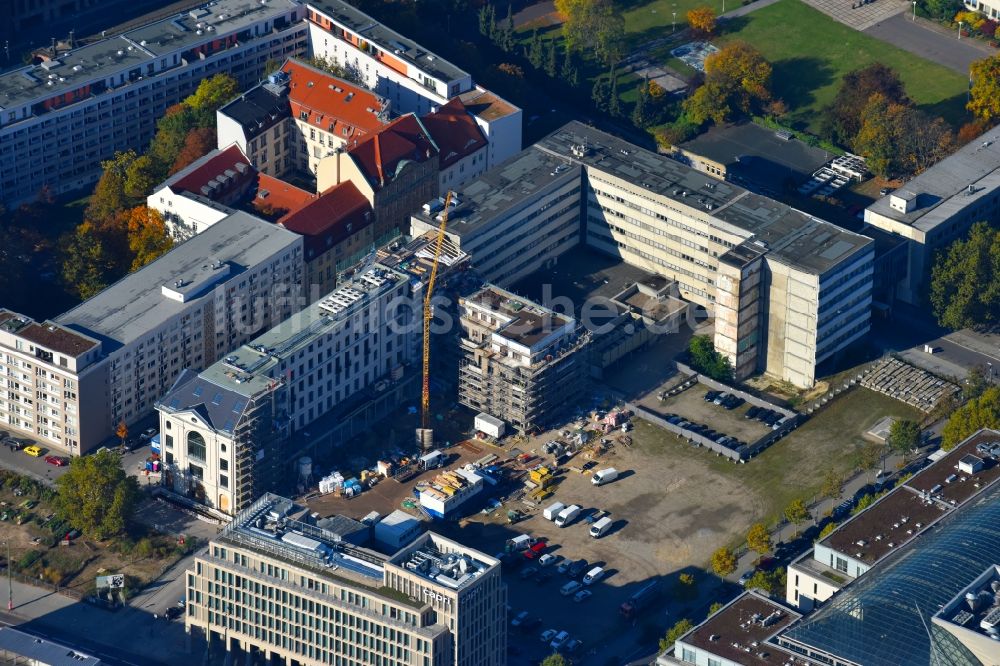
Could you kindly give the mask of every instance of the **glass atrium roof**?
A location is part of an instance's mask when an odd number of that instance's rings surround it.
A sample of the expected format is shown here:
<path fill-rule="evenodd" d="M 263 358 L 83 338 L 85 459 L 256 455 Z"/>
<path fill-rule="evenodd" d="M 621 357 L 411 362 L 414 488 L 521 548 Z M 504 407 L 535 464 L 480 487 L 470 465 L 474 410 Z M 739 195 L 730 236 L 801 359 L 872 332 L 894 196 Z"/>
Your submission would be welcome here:
<path fill-rule="evenodd" d="M 814 649 L 835 658 L 830 663 L 851 662 L 867 666 L 929 665 L 940 666 L 979 665 L 980 661 L 944 630 L 932 624 L 931 618 L 945 604 L 968 585 L 990 565 L 1000 564 L 1000 487 L 943 520 L 936 528 L 891 559 L 863 576 L 827 602 L 825 606 L 783 634 L 778 641 L 798 651 Z"/>

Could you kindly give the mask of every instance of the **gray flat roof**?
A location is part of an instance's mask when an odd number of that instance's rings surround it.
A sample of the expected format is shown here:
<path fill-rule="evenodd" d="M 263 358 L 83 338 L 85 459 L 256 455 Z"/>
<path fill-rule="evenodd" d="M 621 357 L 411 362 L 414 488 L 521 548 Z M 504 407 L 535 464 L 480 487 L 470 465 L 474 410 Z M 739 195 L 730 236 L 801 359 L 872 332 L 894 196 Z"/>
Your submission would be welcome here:
<path fill-rule="evenodd" d="M 914 226 L 922 231 L 929 231 L 967 206 L 977 204 L 977 195 L 990 194 L 1000 186 L 1000 125 L 993 128 L 909 181 L 900 189 L 917 194 L 917 209 L 905 214 L 890 207 L 890 194 L 873 203 L 867 210 L 884 217 Z M 974 191 L 968 192 L 970 184 Z"/>
<path fill-rule="evenodd" d="M 308 346 L 350 317 L 375 296 L 391 289 L 409 278 L 405 274 L 376 264 L 366 272 L 342 283 L 326 296 L 237 349 L 204 370 L 199 376 L 203 380 L 238 394 L 253 395 L 266 388 L 274 376 L 274 369 L 283 360 L 294 355 L 298 350 Z M 351 299 L 360 294 L 366 294 L 368 298 L 360 297 L 335 315 L 330 309 L 331 304 L 345 302 L 344 297 Z M 379 280 L 368 279 L 377 274 Z"/>
<path fill-rule="evenodd" d="M 206 290 L 183 303 L 163 295 L 162 288 L 180 280 L 193 282 L 209 270 L 213 261 L 225 264 L 216 283 L 229 280 L 293 244 L 301 243 L 302 236 L 238 210 L 201 233 L 175 247 L 164 256 L 113 284 L 98 294 L 56 318 L 56 322 L 103 341 L 108 352 L 131 343 L 190 307 L 191 301 L 211 296 L 211 285 L 203 283 Z"/>
<path fill-rule="evenodd" d="M 255 23 L 299 6 L 294 0 L 269 0 L 265 4 L 258 0 L 217 0 L 211 4 L 193 9 L 171 18 L 151 23 L 124 33 L 125 37 L 144 47 L 157 57 L 202 43 L 210 36 L 238 32 Z"/>
<path fill-rule="evenodd" d="M 835 155 L 821 149 L 809 146 L 796 138 L 786 139 L 780 138 L 775 131 L 751 122 L 723 127 L 715 126 L 697 137 L 677 147 L 726 166 L 729 175 L 754 183 L 780 188 L 784 180 L 789 177 L 797 181 L 806 179 Z"/>
<path fill-rule="evenodd" d="M 820 220 L 772 199 L 752 193 L 736 185 L 712 178 L 668 157 L 647 150 L 577 121 L 572 121 L 540 141 L 536 146 L 542 150 L 583 164 L 590 168 L 605 172 L 688 207 L 704 209 L 705 215 L 752 233 L 755 239 L 766 243 L 768 256 L 805 271 L 821 274 L 853 253 L 872 242 L 869 238 L 842 229 L 830 223 Z M 574 155 L 573 146 L 587 146 L 583 155 Z"/>
<path fill-rule="evenodd" d="M 258 0 L 216 0 L 212 6 L 208 5 L 142 26 L 119 35 L 58 54 L 58 66 L 47 63 L 19 68 L 0 75 L 0 109 L 12 108 L 60 94 L 138 67 L 163 55 L 211 41 L 221 35 L 237 32 L 254 22 L 282 14 L 298 6 L 293 0 L 270 0 L 264 5 Z M 199 36 L 197 25 L 200 21 L 205 28 Z"/>
<path fill-rule="evenodd" d="M 449 213 L 448 231 L 458 236 L 471 233 L 484 224 L 513 209 L 523 207 L 525 199 L 544 189 L 553 189 L 580 177 L 579 167 L 564 160 L 540 151 L 528 148 L 460 188 L 460 204 Z M 420 209 L 413 216 L 435 227 L 440 223 Z"/>
<path fill-rule="evenodd" d="M 360 10 L 344 2 L 337 0 L 310 0 L 309 5 L 355 32 L 393 56 L 401 59 L 447 82 L 462 78 L 469 77 L 468 73 L 412 40 L 388 28 Z"/>
<path fill-rule="evenodd" d="M 100 659 L 78 651 L 74 649 L 25 632 L 9 626 L 0 627 L 0 651 L 10 652 L 48 666 L 98 666 L 102 663 Z"/>
<path fill-rule="evenodd" d="M 250 137 L 264 132 L 290 116 L 290 107 L 287 91 L 283 94 L 276 94 L 277 90 L 274 86 L 264 83 L 253 87 L 219 109 L 219 113 L 232 119 L 239 124 Z"/>

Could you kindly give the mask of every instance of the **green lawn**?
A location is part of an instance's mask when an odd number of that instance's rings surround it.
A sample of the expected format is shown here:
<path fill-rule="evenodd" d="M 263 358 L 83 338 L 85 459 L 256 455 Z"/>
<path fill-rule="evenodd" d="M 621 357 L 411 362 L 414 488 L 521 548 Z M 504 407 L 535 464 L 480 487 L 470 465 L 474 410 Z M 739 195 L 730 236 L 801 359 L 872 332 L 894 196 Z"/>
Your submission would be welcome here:
<path fill-rule="evenodd" d="M 702 6 L 710 6 L 718 15 L 722 12 L 723 0 L 653 0 L 642 5 L 630 7 L 624 10 L 625 29 L 631 45 L 636 46 L 650 40 L 664 37 L 670 33 L 673 20 L 673 12 L 676 11 L 676 29 L 681 30 L 687 26 L 686 13 L 691 9 Z M 739 0 L 727 0 L 726 9 L 731 10 L 741 5 Z"/>
<path fill-rule="evenodd" d="M 797 0 L 781 0 L 775 4 L 760 9 L 733 21 L 716 43 L 739 39 L 754 45 L 774 66 L 773 82 L 775 95 L 784 100 L 791 110 L 789 120 L 796 126 L 816 132 L 819 124 L 818 111 L 832 100 L 845 73 L 875 62 L 884 63 L 898 72 L 910 96 L 918 106 L 933 114 L 942 116 L 956 127 L 965 121 L 966 79 L 960 74 L 854 30 Z"/>

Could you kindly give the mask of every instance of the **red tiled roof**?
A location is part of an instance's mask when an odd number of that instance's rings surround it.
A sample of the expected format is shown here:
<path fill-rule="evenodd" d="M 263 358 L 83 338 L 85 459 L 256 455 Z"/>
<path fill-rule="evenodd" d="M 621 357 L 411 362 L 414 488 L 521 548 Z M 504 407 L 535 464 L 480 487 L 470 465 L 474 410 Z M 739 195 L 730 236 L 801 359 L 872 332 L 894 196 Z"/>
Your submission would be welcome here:
<path fill-rule="evenodd" d="M 440 150 L 441 169 L 446 168 L 487 145 L 486 139 L 461 100 L 455 97 L 436 111 L 423 117 L 422 122 Z"/>
<path fill-rule="evenodd" d="M 354 159 L 370 184 L 377 189 L 393 179 L 401 163 L 408 161 L 421 163 L 438 155 L 438 148 L 419 119 L 411 113 L 398 118 L 377 132 L 366 137 L 347 151 Z"/>
<path fill-rule="evenodd" d="M 252 205 L 257 211 L 262 212 L 267 208 L 273 216 L 281 217 L 299 210 L 315 199 L 315 195 L 274 177 L 262 173 L 258 175 L 256 192 L 252 201 Z"/>
<path fill-rule="evenodd" d="M 296 211 L 291 212 L 278 220 L 278 224 L 289 230 L 304 236 L 307 253 L 307 257 L 319 255 L 370 224 L 372 220 L 370 204 L 353 183 L 348 181 L 331 187 L 307 204 Z"/>
<path fill-rule="evenodd" d="M 282 68 L 290 76 L 288 97 L 293 118 L 306 121 L 311 125 L 333 133 L 344 141 L 355 140 L 385 125 L 385 101 L 370 91 L 298 61 L 288 60 Z"/>
<path fill-rule="evenodd" d="M 174 192 L 185 191 L 215 200 L 225 193 L 233 191 L 255 178 L 257 172 L 237 145 L 232 145 L 225 149 L 210 152 L 173 176 L 167 183 Z"/>

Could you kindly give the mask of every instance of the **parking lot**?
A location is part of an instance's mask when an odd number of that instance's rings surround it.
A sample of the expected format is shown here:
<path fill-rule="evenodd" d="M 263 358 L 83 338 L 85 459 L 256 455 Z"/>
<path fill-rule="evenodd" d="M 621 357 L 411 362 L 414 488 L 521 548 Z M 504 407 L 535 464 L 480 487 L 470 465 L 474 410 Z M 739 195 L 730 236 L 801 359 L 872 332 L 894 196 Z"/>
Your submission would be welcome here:
<path fill-rule="evenodd" d="M 744 418 L 751 405 L 744 403 L 729 411 L 722 406 L 704 400 L 709 388 L 697 382 L 690 388 L 674 396 L 669 396 L 664 400 L 659 400 L 655 392 L 645 397 L 640 404 L 665 417 L 669 414 L 676 414 L 689 422 L 706 425 L 718 432 L 733 437 L 747 443 L 752 443 L 771 431 L 770 427 L 755 419 Z"/>

